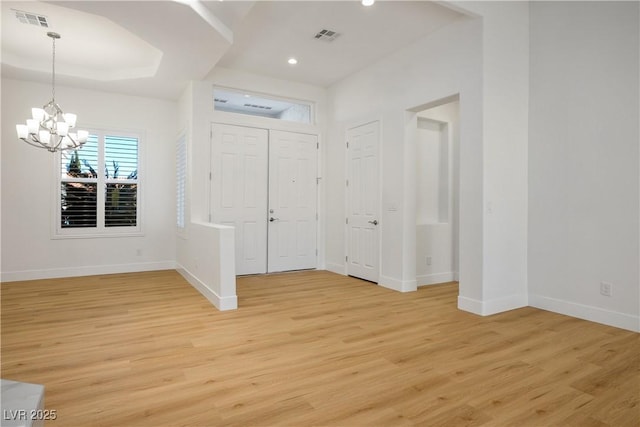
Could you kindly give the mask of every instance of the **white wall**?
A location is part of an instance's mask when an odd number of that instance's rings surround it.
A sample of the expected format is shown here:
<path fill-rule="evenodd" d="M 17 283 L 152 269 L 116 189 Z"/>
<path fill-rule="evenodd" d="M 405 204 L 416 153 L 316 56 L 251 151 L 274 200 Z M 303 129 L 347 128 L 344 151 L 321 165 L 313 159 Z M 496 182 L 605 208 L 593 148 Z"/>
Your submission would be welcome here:
<path fill-rule="evenodd" d="M 178 230 L 176 246 L 176 267 L 182 276 L 220 310 L 237 309 L 237 299 L 235 281 L 235 245 L 233 228 L 208 223 L 208 175 L 210 163 L 209 124 L 213 104 L 211 83 L 205 82 L 190 82 L 179 99 L 177 119 L 180 131 L 185 135 L 187 146 L 187 176 L 185 192 L 185 229 Z"/>
<path fill-rule="evenodd" d="M 446 123 L 418 118 L 416 159 L 417 165 L 417 204 L 416 208 L 417 224 L 446 222 L 448 214 L 448 199 L 442 200 L 442 193 L 448 193 L 449 189 L 448 182 L 448 163 L 444 163 L 442 158 L 448 151 L 448 131 Z"/>
<path fill-rule="evenodd" d="M 337 173 L 329 181 L 328 193 L 335 195 L 329 206 L 327 265 L 337 271 L 344 270 L 344 135 L 345 129 L 364 120 L 380 119 L 382 124 L 382 159 L 381 284 L 400 290 L 415 289 L 416 266 L 415 199 L 415 147 L 406 126 L 412 119 L 407 110 L 460 93 L 460 294 L 457 305 L 462 309 L 485 315 L 527 305 L 527 186 L 529 9 L 525 2 L 446 2 L 452 7 L 469 12 L 475 19 L 460 20 L 330 87 L 329 100 L 330 123 L 329 138 L 335 141 L 329 151 L 328 166 Z M 402 209 L 392 212 L 385 208 L 391 205 L 401 205 Z"/>
<path fill-rule="evenodd" d="M 56 86 L 56 99 L 64 110 L 78 114 L 78 126 L 141 131 L 142 139 L 140 175 L 143 195 L 142 237 L 51 239 L 51 230 L 56 190 L 52 182 L 54 156 L 45 150 L 34 148 L 17 139 L 14 124 L 25 122 L 33 106 L 41 106 L 49 100 L 51 89 L 49 85 L 2 78 L 2 172 L 2 281 L 8 281 L 175 268 L 175 179 L 174 175 L 176 104 L 168 101 L 69 88 Z"/>
<path fill-rule="evenodd" d="M 462 298 L 458 301 L 462 308 L 476 313 L 489 314 L 527 305 L 527 214 L 528 210 L 527 181 L 529 82 L 529 2 L 451 2 L 481 16 L 483 22 L 482 45 L 482 95 L 483 99 L 482 114 L 483 207 L 482 218 L 483 240 L 482 293 L 478 300 Z M 464 187 L 462 187 L 461 199 L 464 199 Z M 466 173 L 462 164 L 460 174 Z M 465 120 L 462 111 L 461 120 Z M 461 234 L 464 226 L 461 222 Z"/>
<path fill-rule="evenodd" d="M 481 22 L 476 19 L 462 19 L 330 87 L 328 107 L 329 117 L 327 168 L 332 173 L 327 176 L 327 194 L 332 195 L 327 200 L 327 268 L 337 272 L 345 272 L 345 131 L 356 125 L 373 120 L 381 120 L 381 146 L 379 152 L 382 159 L 380 219 L 381 258 L 380 283 L 385 286 L 404 291 L 416 289 L 416 196 L 415 133 L 406 130 L 416 128 L 415 113 L 408 114 L 407 110 L 460 93 L 461 135 L 461 202 L 462 206 L 460 262 L 462 271 L 467 276 L 461 278 L 461 293 L 473 299 L 482 299 L 482 119 L 481 81 L 482 69 Z"/>
<path fill-rule="evenodd" d="M 220 310 L 231 310 L 237 308 L 235 265 L 235 235 L 233 227 L 206 223 L 192 222 L 189 225 L 191 232 L 188 239 L 180 241 L 185 243 L 180 246 L 180 260 L 177 269 L 183 276 L 213 304 Z"/>
<path fill-rule="evenodd" d="M 635 2 L 536 2 L 531 4 L 531 88 L 529 170 L 529 288 L 531 305 L 640 332 L 639 213 L 639 61 L 639 4 Z M 613 296 L 600 296 L 601 281 L 613 283 Z"/>

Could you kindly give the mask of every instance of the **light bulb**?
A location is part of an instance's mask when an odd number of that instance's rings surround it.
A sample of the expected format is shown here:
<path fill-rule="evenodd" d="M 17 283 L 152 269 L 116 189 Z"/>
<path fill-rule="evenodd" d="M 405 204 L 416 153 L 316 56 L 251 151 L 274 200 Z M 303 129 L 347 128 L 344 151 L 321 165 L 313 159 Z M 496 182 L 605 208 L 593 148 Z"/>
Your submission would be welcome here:
<path fill-rule="evenodd" d="M 69 127 L 68 123 L 64 122 L 57 122 L 56 124 L 56 128 L 57 134 L 63 137 L 67 135 L 69 128 Z"/>
<path fill-rule="evenodd" d="M 33 119 L 39 122 L 41 122 L 44 120 L 45 116 L 45 111 L 41 108 L 32 108 L 32 113 Z"/>
<path fill-rule="evenodd" d="M 27 123 L 28 131 L 29 134 L 37 134 L 39 129 L 39 123 L 37 120 L 33 119 L 29 119 L 25 122 Z"/>
<path fill-rule="evenodd" d="M 68 124 L 69 128 L 71 128 L 75 127 L 77 118 L 77 115 L 72 113 L 65 113 L 64 115 L 64 119 L 67 124 Z"/>
<path fill-rule="evenodd" d="M 39 134 L 39 138 L 40 142 L 46 145 L 49 145 L 51 140 L 51 134 L 46 130 L 40 130 Z"/>
<path fill-rule="evenodd" d="M 28 137 L 29 129 L 28 131 L 28 126 L 23 124 L 18 124 L 17 126 L 16 124 L 16 129 L 18 137 L 18 138 L 22 139 L 26 139 Z"/>
<path fill-rule="evenodd" d="M 77 142 L 81 144 L 82 144 L 86 142 L 88 138 L 88 131 L 84 130 L 78 130 L 77 135 L 78 139 Z"/>

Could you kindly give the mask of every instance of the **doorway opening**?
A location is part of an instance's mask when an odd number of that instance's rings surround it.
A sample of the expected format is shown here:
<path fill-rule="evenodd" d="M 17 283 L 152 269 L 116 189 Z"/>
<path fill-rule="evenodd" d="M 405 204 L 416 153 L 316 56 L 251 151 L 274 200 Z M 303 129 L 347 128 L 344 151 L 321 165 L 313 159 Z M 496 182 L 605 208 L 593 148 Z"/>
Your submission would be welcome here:
<path fill-rule="evenodd" d="M 449 98 L 416 111 L 415 132 L 416 156 L 416 283 L 418 287 L 454 281 L 458 281 L 459 261 L 459 131 L 459 99 Z"/>

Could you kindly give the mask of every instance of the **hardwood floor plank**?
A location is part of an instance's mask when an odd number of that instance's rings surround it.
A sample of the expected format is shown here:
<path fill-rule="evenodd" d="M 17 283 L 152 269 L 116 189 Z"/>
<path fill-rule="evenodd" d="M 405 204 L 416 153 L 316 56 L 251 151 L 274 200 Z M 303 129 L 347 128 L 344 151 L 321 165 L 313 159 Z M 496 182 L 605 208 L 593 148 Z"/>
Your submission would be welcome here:
<path fill-rule="evenodd" d="M 1 284 L 2 378 L 44 384 L 46 408 L 58 410 L 58 419 L 45 425 L 66 427 L 107 426 L 419 426 L 552 426 L 611 427 L 640 425 L 640 334 L 626 331 L 528 307 L 482 318 L 457 309 L 457 283 L 429 286 L 412 293 L 398 293 L 361 280 L 322 271 L 312 271 L 242 277 L 237 280 L 239 310 L 219 312 L 175 271 L 163 271 L 8 283 Z"/>

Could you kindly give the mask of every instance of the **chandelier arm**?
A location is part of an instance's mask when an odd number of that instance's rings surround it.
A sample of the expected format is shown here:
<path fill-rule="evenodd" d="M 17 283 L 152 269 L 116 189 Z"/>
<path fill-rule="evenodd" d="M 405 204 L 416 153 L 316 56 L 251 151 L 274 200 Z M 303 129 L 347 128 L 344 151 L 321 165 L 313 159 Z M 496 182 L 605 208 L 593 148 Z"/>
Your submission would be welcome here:
<path fill-rule="evenodd" d="M 30 140 L 26 138 L 20 138 L 20 139 L 28 144 L 38 148 L 42 148 L 46 149 L 50 148 L 46 145 L 42 143 L 38 140 L 37 139 L 33 140 Z"/>

